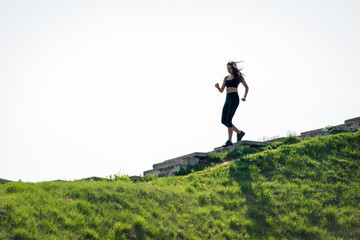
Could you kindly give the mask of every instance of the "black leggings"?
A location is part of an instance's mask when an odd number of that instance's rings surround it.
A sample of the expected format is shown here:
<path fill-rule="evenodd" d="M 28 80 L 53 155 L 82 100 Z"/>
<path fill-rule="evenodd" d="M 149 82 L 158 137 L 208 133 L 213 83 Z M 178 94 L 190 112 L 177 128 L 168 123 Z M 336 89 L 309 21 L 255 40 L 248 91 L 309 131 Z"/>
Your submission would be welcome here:
<path fill-rule="evenodd" d="M 237 92 L 232 92 L 234 93 L 229 93 L 226 95 L 226 99 L 225 103 L 223 107 L 222 114 L 222 118 L 221 120 L 222 124 L 223 124 L 228 127 L 232 127 L 232 119 L 239 104 L 239 96 Z"/>

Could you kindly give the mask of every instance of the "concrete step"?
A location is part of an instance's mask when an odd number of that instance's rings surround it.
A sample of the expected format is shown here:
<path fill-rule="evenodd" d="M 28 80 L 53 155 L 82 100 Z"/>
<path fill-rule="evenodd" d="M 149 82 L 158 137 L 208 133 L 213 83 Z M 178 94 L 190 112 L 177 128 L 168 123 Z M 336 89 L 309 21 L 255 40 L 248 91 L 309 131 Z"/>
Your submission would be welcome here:
<path fill-rule="evenodd" d="M 160 170 L 156 170 L 152 169 L 153 170 L 148 170 L 143 172 L 143 175 L 144 177 L 148 175 L 159 175 L 160 174 Z"/>
<path fill-rule="evenodd" d="M 168 160 L 164 161 L 165 162 L 155 164 L 153 165 L 153 169 L 157 169 L 169 166 L 181 165 L 188 166 L 193 166 L 199 163 L 199 159 L 200 160 L 204 158 L 208 158 L 210 155 L 210 153 L 206 153 L 197 152 L 193 153 L 182 156 Z"/>
<path fill-rule="evenodd" d="M 152 170 L 144 171 L 144 176 L 149 175 L 158 175 L 158 177 L 165 177 L 172 176 L 174 175 L 174 171 L 179 171 L 181 168 L 181 166 L 186 167 L 186 165 L 178 164 L 180 165 L 166 166 L 162 168 L 154 169 Z"/>
<path fill-rule="evenodd" d="M 159 177 L 170 176 L 174 175 L 175 170 L 179 171 L 181 167 L 193 166 L 197 164 L 201 161 L 205 159 L 209 158 L 210 154 L 209 152 L 207 153 L 199 152 L 195 152 L 190 154 L 167 160 L 163 162 L 159 163 L 153 165 L 153 169 L 152 170 L 144 171 L 144 176 L 149 175 L 158 175 Z"/>
<path fill-rule="evenodd" d="M 189 166 L 193 166 L 199 163 L 199 159 L 195 157 L 186 157 L 182 158 L 178 158 L 171 160 L 166 161 L 161 163 L 155 164 L 153 165 L 153 169 L 160 169 L 172 166 L 178 165 Z"/>
<path fill-rule="evenodd" d="M 179 171 L 183 167 L 193 166 L 198 164 L 204 161 L 210 157 L 211 152 L 196 152 L 189 154 L 171 159 L 165 161 L 160 163 L 154 164 L 152 170 L 144 171 L 143 176 L 150 175 L 157 175 L 160 177 L 173 176 L 175 171 Z M 253 141 L 244 140 L 244 141 L 237 142 L 230 146 L 226 147 L 221 147 L 215 148 L 213 152 L 218 152 L 231 151 L 241 147 L 254 147 L 265 146 L 269 144 L 265 142 Z"/>
<path fill-rule="evenodd" d="M 233 143 L 233 145 L 226 147 L 220 147 L 214 148 L 214 152 L 221 152 L 228 151 L 232 151 L 241 147 L 256 147 L 265 146 L 269 144 L 265 142 L 255 141 L 244 140 L 242 141 Z"/>

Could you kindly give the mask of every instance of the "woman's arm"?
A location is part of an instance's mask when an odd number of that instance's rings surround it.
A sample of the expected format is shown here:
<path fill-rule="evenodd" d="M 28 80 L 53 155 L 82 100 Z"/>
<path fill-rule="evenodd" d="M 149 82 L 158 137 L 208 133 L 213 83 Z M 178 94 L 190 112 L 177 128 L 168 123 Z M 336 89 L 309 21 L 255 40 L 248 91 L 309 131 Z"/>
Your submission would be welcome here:
<path fill-rule="evenodd" d="M 245 88 L 245 92 L 244 97 L 240 100 L 245 101 L 246 101 L 246 97 L 248 93 L 249 89 L 249 88 L 244 78 L 242 78 L 242 81 L 241 81 L 243 85 Z"/>
<path fill-rule="evenodd" d="M 221 94 L 223 92 L 225 88 L 225 84 L 227 77 L 227 75 L 224 79 L 223 83 L 220 89 L 218 82 L 215 86 L 219 91 Z"/>

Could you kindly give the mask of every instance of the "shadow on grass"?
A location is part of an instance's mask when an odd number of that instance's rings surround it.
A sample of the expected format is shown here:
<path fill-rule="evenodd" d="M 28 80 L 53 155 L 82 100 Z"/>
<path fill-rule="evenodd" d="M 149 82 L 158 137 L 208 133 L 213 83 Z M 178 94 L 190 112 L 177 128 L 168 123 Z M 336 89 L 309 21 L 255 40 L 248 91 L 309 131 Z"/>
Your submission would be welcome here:
<path fill-rule="evenodd" d="M 247 231 L 253 236 L 260 237 L 266 237 L 266 232 L 273 227 L 266 221 L 269 216 L 274 217 L 276 216 L 273 209 L 274 205 L 269 191 L 261 186 L 261 184 L 254 184 L 254 180 L 252 174 L 252 172 L 257 170 L 252 168 L 251 163 L 245 159 L 240 159 L 239 161 L 235 161 L 230 167 L 230 176 L 232 180 L 237 182 L 241 188 L 243 194 L 246 199 L 246 216 L 252 220 L 252 224 L 248 224 L 246 227 Z"/>

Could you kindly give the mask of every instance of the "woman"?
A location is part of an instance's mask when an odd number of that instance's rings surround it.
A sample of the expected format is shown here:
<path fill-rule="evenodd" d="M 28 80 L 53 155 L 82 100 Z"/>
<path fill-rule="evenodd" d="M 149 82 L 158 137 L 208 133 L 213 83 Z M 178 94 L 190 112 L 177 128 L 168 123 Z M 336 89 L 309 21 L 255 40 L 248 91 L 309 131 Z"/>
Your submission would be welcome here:
<path fill-rule="evenodd" d="M 226 147 L 232 145 L 232 136 L 234 130 L 237 134 L 237 141 L 239 142 L 245 134 L 245 132 L 241 131 L 235 127 L 232 123 L 232 119 L 239 104 L 239 97 L 237 87 L 241 82 L 245 88 L 245 92 L 244 96 L 241 100 L 246 102 L 246 97 L 248 93 L 249 89 L 248 85 L 247 85 L 242 73 L 237 67 L 236 62 L 230 61 L 227 65 L 227 70 L 231 76 L 226 76 L 223 81 L 221 88 L 220 88 L 218 83 L 215 84 L 215 87 L 222 93 L 227 86 L 226 92 L 227 90 L 226 100 L 222 112 L 222 117 L 221 121 L 228 129 L 228 139 L 224 146 L 222 147 Z"/>

